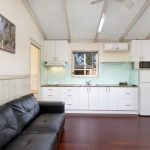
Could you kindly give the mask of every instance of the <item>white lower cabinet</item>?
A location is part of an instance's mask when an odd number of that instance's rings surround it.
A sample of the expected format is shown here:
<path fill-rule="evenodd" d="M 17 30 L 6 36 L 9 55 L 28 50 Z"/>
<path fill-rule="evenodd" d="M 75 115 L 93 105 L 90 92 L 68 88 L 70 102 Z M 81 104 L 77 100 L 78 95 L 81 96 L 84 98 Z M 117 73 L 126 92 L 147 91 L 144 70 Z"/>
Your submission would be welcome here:
<path fill-rule="evenodd" d="M 138 89 L 136 88 L 121 88 L 123 89 L 118 88 L 117 91 L 117 96 L 118 110 L 138 110 Z"/>
<path fill-rule="evenodd" d="M 97 87 L 90 87 L 88 88 L 88 92 L 89 106 L 89 110 L 99 110 L 98 103 L 99 105 L 99 88 Z"/>
<path fill-rule="evenodd" d="M 89 106 L 88 95 L 88 88 L 86 87 L 80 87 L 79 94 L 79 109 L 82 110 L 88 110 Z"/>
<path fill-rule="evenodd" d="M 60 89 L 61 93 L 60 96 L 63 102 L 64 101 L 65 103 L 65 109 L 68 110 L 75 110 L 79 109 L 79 88 L 77 87 L 61 87 L 61 91 Z"/>
<path fill-rule="evenodd" d="M 66 110 L 81 111 L 137 111 L 138 109 L 138 88 L 134 88 L 126 87 L 128 88 L 122 87 L 42 87 L 42 99 L 48 101 L 64 101 L 65 103 L 65 108 Z"/>
<path fill-rule="evenodd" d="M 116 88 L 110 87 L 100 87 L 99 90 L 99 110 L 117 110 L 117 101 L 116 92 Z"/>
<path fill-rule="evenodd" d="M 45 101 L 60 101 L 60 88 L 58 87 L 42 87 L 42 100 Z"/>
<path fill-rule="evenodd" d="M 98 99 L 99 101 L 98 97 L 99 93 L 98 94 L 99 90 L 98 92 L 98 87 L 80 87 L 80 98 L 79 102 L 80 106 L 79 109 L 82 110 L 96 110 L 100 109 L 98 107 Z"/>

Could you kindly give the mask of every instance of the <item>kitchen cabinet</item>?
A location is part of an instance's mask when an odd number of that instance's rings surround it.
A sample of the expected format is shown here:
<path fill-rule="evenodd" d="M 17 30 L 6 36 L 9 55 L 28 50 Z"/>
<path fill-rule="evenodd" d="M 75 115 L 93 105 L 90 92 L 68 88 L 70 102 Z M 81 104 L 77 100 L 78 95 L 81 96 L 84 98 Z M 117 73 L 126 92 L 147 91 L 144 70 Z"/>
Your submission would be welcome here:
<path fill-rule="evenodd" d="M 42 100 L 45 101 L 60 101 L 60 88 L 58 87 L 42 87 Z"/>
<path fill-rule="evenodd" d="M 48 101 L 61 101 L 65 102 L 65 109 L 71 111 L 96 111 L 118 111 L 119 114 L 119 111 L 137 111 L 138 109 L 138 88 L 122 87 L 92 87 L 88 86 L 90 87 L 42 87 L 42 99 Z"/>
<path fill-rule="evenodd" d="M 116 109 L 121 110 L 136 110 L 137 112 L 138 108 L 138 88 L 118 88 L 117 91 L 117 104 L 118 106 L 117 105 L 118 108 Z"/>
<path fill-rule="evenodd" d="M 88 94 L 88 88 L 86 87 L 80 87 L 79 96 L 79 109 L 82 110 L 88 110 L 89 109 L 89 105 Z"/>
<path fill-rule="evenodd" d="M 88 88 L 88 92 L 89 106 L 89 110 L 97 110 L 100 108 L 98 107 L 99 101 L 99 97 L 98 99 L 99 95 L 99 91 L 98 87 L 86 87 Z"/>
<path fill-rule="evenodd" d="M 77 87 L 61 87 L 61 98 L 63 102 L 64 100 L 65 104 L 65 109 L 68 110 L 75 110 L 79 109 L 79 88 Z"/>
<path fill-rule="evenodd" d="M 44 61 L 51 62 L 68 62 L 68 44 L 67 40 L 47 40 L 45 41 L 44 42 Z"/>
<path fill-rule="evenodd" d="M 98 110 L 98 94 L 99 96 L 98 91 L 98 87 L 81 87 L 80 90 L 80 110 Z"/>
<path fill-rule="evenodd" d="M 117 110 L 117 101 L 116 92 L 116 88 L 112 87 L 100 87 L 99 90 L 99 109 L 102 110 Z"/>
<path fill-rule="evenodd" d="M 135 62 L 144 61 L 150 61 L 150 40 L 133 40 L 131 43 L 130 53 L 131 59 L 131 61 Z"/>
<path fill-rule="evenodd" d="M 142 59 L 141 57 L 142 60 L 140 61 L 150 61 L 150 40 L 142 40 L 142 57 L 141 55 Z"/>

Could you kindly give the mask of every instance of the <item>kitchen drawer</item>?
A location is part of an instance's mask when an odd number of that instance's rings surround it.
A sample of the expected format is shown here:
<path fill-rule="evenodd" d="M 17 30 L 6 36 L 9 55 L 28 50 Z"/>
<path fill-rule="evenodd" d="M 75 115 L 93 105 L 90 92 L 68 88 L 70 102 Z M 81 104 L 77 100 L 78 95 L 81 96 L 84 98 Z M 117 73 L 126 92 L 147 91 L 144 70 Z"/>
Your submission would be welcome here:
<path fill-rule="evenodd" d="M 76 99 L 74 100 L 79 99 L 79 94 L 73 93 L 65 93 L 61 94 L 61 97 L 67 99 Z"/>
<path fill-rule="evenodd" d="M 51 94 L 43 93 L 42 96 L 42 100 L 51 101 L 58 101 L 60 98 L 58 94 Z"/>
<path fill-rule="evenodd" d="M 118 104 L 118 110 L 137 110 L 137 104 L 135 99 L 119 99 Z"/>
<path fill-rule="evenodd" d="M 137 98 L 138 96 L 138 89 L 136 88 L 119 88 L 121 89 L 117 89 L 117 92 L 118 96 L 116 97 L 121 98 Z"/>
<path fill-rule="evenodd" d="M 78 100 L 68 100 L 66 101 L 65 102 L 65 109 L 69 109 L 67 110 L 71 109 L 69 110 L 75 110 L 79 109 L 79 107 Z"/>
<path fill-rule="evenodd" d="M 43 87 L 42 89 L 42 93 L 59 93 L 60 92 L 60 88 L 58 87 Z"/>
<path fill-rule="evenodd" d="M 79 93 L 79 87 L 62 87 L 61 89 L 61 93 Z"/>

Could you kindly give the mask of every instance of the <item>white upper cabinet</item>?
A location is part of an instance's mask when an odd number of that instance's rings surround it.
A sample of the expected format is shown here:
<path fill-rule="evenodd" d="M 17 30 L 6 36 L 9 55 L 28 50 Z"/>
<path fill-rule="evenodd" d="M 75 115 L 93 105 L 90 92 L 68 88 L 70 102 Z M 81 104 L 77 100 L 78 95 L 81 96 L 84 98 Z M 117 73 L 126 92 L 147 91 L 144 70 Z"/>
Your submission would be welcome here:
<path fill-rule="evenodd" d="M 141 57 L 142 60 L 140 61 L 150 61 L 150 40 L 143 40 L 142 43 L 142 57 L 141 55 L 142 59 Z"/>
<path fill-rule="evenodd" d="M 55 59 L 55 41 L 44 41 L 44 61 L 54 61 Z"/>
<path fill-rule="evenodd" d="M 133 40 L 131 43 L 130 53 L 131 59 L 131 61 L 135 62 L 139 62 L 140 61 L 141 53 L 141 48 L 142 44 L 141 46 L 141 40 Z"/>
<path fill-rule="evenodd" d="M 130 50 L 131 57 L 131 61 L 135 62 L 144 61 L 150 61 L 150 40 L 133 40 L 131 43 L 131 52 Z"/>
<path fill-rule="evenodd" d="M 68 62 L 68 44 L 67 40 L 58 40 L 54 41 L 56 40 L 50 41 L 52 40 L 46 40 L 48 41 L 44 41 L 44 61 L 64 62 Z"/>

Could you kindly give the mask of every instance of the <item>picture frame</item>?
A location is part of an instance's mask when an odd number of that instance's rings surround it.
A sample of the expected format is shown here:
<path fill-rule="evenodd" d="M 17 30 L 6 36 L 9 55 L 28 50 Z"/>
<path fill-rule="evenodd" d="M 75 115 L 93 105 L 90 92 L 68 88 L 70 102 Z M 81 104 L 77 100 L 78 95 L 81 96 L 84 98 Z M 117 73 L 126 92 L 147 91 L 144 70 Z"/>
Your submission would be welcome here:
<path fill-rule="evenodd" d="M 16 26 L 2 15 L 0 13 L 0 50 L 1 50 L 12 53 L 13 55 L 15 52 L 15 38 Z"/>

